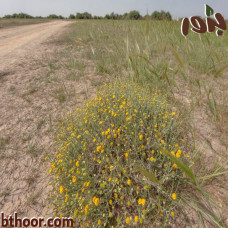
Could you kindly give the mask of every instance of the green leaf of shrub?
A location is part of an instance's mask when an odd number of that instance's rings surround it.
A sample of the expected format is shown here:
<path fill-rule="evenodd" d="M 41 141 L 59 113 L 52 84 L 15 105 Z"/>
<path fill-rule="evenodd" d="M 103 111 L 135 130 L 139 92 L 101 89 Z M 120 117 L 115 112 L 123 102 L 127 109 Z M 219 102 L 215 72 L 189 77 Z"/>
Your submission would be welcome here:
<path fill-rule="evenodd" d="M 159 181 L 160 180 L 157 180 L 156 176 L 151 172 L 149 172 L 140 166 L 141 165 L 136 164 L 136 166 L 135 166 L 137 170 L 143 174 L 143 175 L 147 177 L 153 182 L 159 185 L 161 185 Z"/>
<path fill-rule="evenodd" d="M 189 177 L 198 185 L 198 183 L 193 173 L 190 168 L 186 165 L 180 160 L 167 151 L 165 150 L 163 151 L 165 155 L 175 163 L 176 163 L 181 170 Z"/>

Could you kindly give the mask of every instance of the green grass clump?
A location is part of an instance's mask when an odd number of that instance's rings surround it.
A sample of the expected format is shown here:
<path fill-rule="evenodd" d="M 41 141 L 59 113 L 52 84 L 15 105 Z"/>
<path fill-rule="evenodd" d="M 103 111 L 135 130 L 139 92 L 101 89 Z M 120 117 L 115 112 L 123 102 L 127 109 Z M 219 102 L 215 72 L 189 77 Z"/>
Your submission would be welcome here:
<path fill-rule="evenodd" d="M 144 226 L 160 223 L 168 224 L 171 217 L 175 216 L 176 208 L 184 182 L 183 171 L 165 154 L 168 153 L 179 160 L 186 161 L 190 158 L 181 147 L 183 139 L 181 139 L 178 121 L 175 113 L 171 109 L 162 95 L 155 91 L 148 90 L 132 82 L 118 83 L 103 86 L 96 97 L 72 114 L 68 115 L 62 122 L 58 133 L 56 157 L 52 159 L 50 173 L 54 175 L 52 196 L 52 203 L 56 210 L 55 215 L 71 216 L 82 226 L 96 227 L 99 225 L 103 227 L 124 227 L 128 225 L 139 227 L 139 223 Z"/>

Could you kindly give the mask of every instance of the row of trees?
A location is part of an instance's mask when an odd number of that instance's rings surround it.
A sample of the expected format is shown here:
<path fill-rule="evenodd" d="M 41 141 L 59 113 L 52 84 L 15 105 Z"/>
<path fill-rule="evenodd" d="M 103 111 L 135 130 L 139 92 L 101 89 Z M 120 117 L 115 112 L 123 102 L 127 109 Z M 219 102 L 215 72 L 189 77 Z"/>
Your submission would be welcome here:
<path fill-rule="evenodd" d="M 10 15 L 6 15 L 2 18 L 9 18 L 7 19 L 14 18 L 22 18 L 20 19 L 29 18 L 43 18 L 58 19 L 66 19 L 66 18 L 60 15 L 59 16 L 54 14 L 48 15 L 50 16 L 44 17 L 38 16 L 34 17 L 30 15 L 23 13 L 15 14 L 17 13 Z"/>
<path fill-rule="evenodd" d="M 4 18 L 33 18 L 33 16 L 23 13 L 15 14 L 17 13 L 10 15 L 5 15 Z"/>
<path fill-rule="evenodd" d="M 144 16 L 142 16 L 139 12 L 134 10 L 128 13 L 121 14 L 117 14 L 113 12 L 111 14 L 107 14 L 103 17 L 99 16 L 93 16 L 89 13 L 88 12 L 80 13 L 75 14 L 77 15 L 70 14 L 68 18 L 69 19 L 104 19 L 121 20 L 125 20 L 123 19 L 130 20 L 135 20 L 144 19 L 149 15 Z M 169 12 L 161 11 L 160 12 L 156 11 L 150 15 L 148 16 L 153 20 L 172 20 L 172 17 L 170 13 Z M 20 14 L 5 15 L 4 18 L 34 18 L 33 16 L 23 13 L 18 13 Z M 67 19 L 60 15 L 51 14 L 45 18 L 54 19 Z M 44 18 L 42 17 L 35 17 L 38 18 Z"/>
<path fill-rule="evenodd" d="M 105 19 L 122 20 L 126 19 L 130 20 L 134 20 L 145 19 L 148 15 L 143 16 L 137 11 L 135 10 L 128 13 L 121 14 L 117 14 L 113 12 L 111 14 L 107 14 L 103 17 L 97 16 L 93 16 L 89 13 L 88 12 L 82 13 L 78 13 L 75 15 L 71 14 L 69 17 L 69 19 Z M 172 20 L 172 17 L 170 13 L 169 12 L 161 11 L 160 12 L 156 11 L 149 15 L 149 17 L 153 20 Z"/>

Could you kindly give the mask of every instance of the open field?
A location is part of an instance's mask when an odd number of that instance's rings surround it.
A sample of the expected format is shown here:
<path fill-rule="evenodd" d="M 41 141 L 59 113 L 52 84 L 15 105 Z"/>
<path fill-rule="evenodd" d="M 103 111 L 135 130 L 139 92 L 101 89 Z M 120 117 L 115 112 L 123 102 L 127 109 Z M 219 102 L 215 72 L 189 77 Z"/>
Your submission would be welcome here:
<path fill-rule="evenodd" d="M 4 18 L 0 19 L 0 29 L 3 28 L 15 26 L 27 25 L 32 24 L 44 23 L 50 21 L 50 19 L 11 19 L 13 18 L 9 19 L 4 19 L 6 18 L 2 19 Z"/>
<path fill-rule="evenodd" d="M 116 21 L 94 20 L 73 23 L 69 22 L 52 22 L 44 24 L 24 26 L 17 28 L 0 30 L 0 55 L 1 59 L 0 72 L 0 177 L 0 208 L 7 214 L 17 210 L 21 216 L 42 216 L 54 212 L 58 215 L 63 212 L 52 206 L 47 210 L 48 203 L 46 199 L 52 187 L 48 185 L 50 168 L 45 161 L 45 156 L 53 161 L 58 169 L 58 160 L 51 158 L 56 149 L 55 140 L 59 118 L 63 118 L 67 112 L 73 113 L 77 107 L 81 107 L 89 99 L 95 97 L 96 89 L 107 83 L 135 83 L 153 96 L 155 89 L 160 94 L 177 118 L 178 128 L 172 127 L 164 131 L 166 141 L 171 136 L 169 144 L 175 144 L 173 138 L 177 139 L 180 135 L 184 142 L 180 143 L 182 152 L 190 155 L 190 160 L 183 159 L 184 163 L 190 167 L 204 191 L 197 190 L 194 181 L 186 177 L 190 174 L 180 169 L 176 172 L 175 177 L 181 187 L 177 191 L 176 205 L 170 198 L 162 198 L 164 202 L 156 201 L 154 227 L 160 227 L 161 223 L 175 227 L 224 227 L 228 226 L 228 181 L 227 171 L 228 147 L 227 141 L 228 137 L 228 32 L 221 37 L 212 34 L 198 35 L 191 32 L 185 39 L 180 33 L 180 22 Z M 60 207 L 65 212 L 64 216 L 74 215 L 74 210 L 70 207 L 70 203 L 62 206 L 68 199 L 76 208 L 79 202 L 72 199 L 71 193 L 59 194 L 58 190 L 60 184 L 57 180 L 53 185 L 54 193 L 59 201 L 53 206 Z M 125 226 L 130 221 L 137 227 L 150 227 L 150 223 L 138 225 L 134 222 L 132 211 L 125 207 L 129 215 L 123 213 Z M 103 217 L 107 224 L 115 224 L 116 214 L 109 218 Z M 69 186 L 64 181 L 65 176 L 58 175 L 62 182 L 60 188 L 64 183 L 70 190 L 72 182 Z M 60 154 L 65 156 L 71 153 L 65 148 Z M 155 161 L 161 161 L 161 167 L 165 165 L 159 154 Z M 139 218 L 144 218 L 146 213 L 139 210 Z M 128 185 L 134 181 L 134 173 L 130 172 L 131 180 Z M 167 171 L 161 173 L 168 177 L 173 176 Z M 73 157 L 65 160 L 69 164 L 70 160 L 77 161 Z M 122 92 L 131 99 L 130 92 Z M 139 134 L 140 144 L 143 138 Z M 165 201 L 170 205 L 163 205 Z M 93 142 L 98 141 L 98 136 Z M 86 192 L 89 199 L 90 193 Z M 125 157 L 131 156 L 125 153 Z M 176 184 L 173 180 L 172 186 Z"/>

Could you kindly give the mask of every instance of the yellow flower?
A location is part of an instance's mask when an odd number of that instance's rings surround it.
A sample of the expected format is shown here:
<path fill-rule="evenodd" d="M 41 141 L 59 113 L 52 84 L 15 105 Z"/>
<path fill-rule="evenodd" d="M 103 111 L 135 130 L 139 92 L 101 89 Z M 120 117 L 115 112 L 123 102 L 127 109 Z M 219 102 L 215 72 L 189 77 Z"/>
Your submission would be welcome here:
<path fill-rule="evenodd" d="M 64 190 L 63 186 L 60 186 L 59 190 L 60 192 L 60 194 L 62 194 Z"/>
<path fill-rule="evenodd" d="M 143 140 L 143 135 L 141 133 L 139 136 L 140 141 L 141 140 Z"/>
<path fill-rule="evenodd" d="M 101 225 L 101 220 L 99 219 L 98 221 L 98 225 Z"/>
<path fill-rule="evenodd" d="M 155 159 L 152 157 L 151 156 L 150 161 L 153 161 Z"/>
<path fill-rule="evenodd" d="M 140 198 L 139 197 L 138 202 L 139 205 L 142 204 L 142 199 Z"/>
<path fill-rule="evenodd" d="M 97 207 L 100 201 L 99 198 L 97 198 L 94 200 L 94 203 Z"/>
<path fill-rule="evenodd" d="M 175 201 L 177 197 L 175 193 L 173 193 L 172 196 L 172 197 Z"/>
<path fill-rule="evenodd" d="M 177 169 L 178 165 L 177 167 L 177 164 L 173 164 L 173 168 Z"/>
<path fill-rule="evenodd" d="M 130 222 L 130 218 L 128 216 L 126 219 L 126 223 L 129 224 Z"/>
<path fill-rule="evenodd" d="M 178 150 L 177 153 L 181 154 L 183 152 L 180 150 Z"/>
<path fill-rule="evenodd" d="M 77 167 L 79 167 L 79 161 L 77 161 L 76 164 Z"/>
<path fill-rule="evenodd" d="M 109 200 L 109 204 L 112 205 L 112 200 Z"/>
<path fill-rule="evenodd" d="M 175 214 L 172 210 L 171 212 L 171 216 L 174 217 L 175 215 Z"/>
<path fill-rule="evenodd" d="M 178 153 L 176 153 L 176 157 L 179 158 L 180 158 L 180 154 Z"/>
<path fill-rule="evenodd" d="M 95 139 L 94 137 L 93 142 L 96 142 L 96 138 Z"/>
<path fill-rule="evenodd" d="M 62 150 L 66 150 L 67 148 L 65 145 L 62 149 Z"/>
<path fill-rule="evenodd" d="M 146 200 L 144 199 L 142 199 L 141 202 L 142 205 L 144 206 L 146 202 Z"/>
<path fill-rule="evenodd" d="M 125 157 L 127 158 L 128 157 L 128 153 L 125 153 Z"/>
<path fill-rule="evenodd" d="M 134 219 L 137 224 L 139 217 L 137 216 L 136 215 Z"/>
<path fill-rule="evenodd" d="M 146 200 L 142 198 L 143 199 L 139 198 L 138 202 L 139 206 L 141 204 L 144 206 L 146 202 Z"/>
<path fill-rule="evenodd" d="M 130 201 L 128 201 L 127 204 L 129 207 L 131 205 Z"/>
<path fill-rule="evenodd" d="M 131 182 L 131 181 L 132 180 L 128 179 L 127 183 L 130 187 Z"/>
<path fill-rule="evenodd" d="M 89 214 L 88 213 L 89 206 L 87 204 L 85 207 L 85 215 Z"/>
<path fill-rule="evenodd" d="M 72 182 L 75 183 L 76 182 L 76 178 L 75 175 L 72 179 Z"/>
<path fill-rule="evenodd" d="M 69 198 L 69 195 L 67 193 L 65 200 L 65 202 L 67 202 Z"/>

